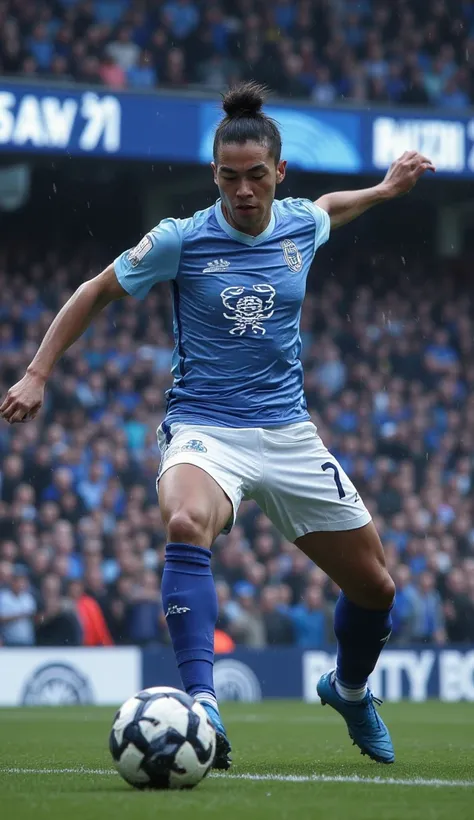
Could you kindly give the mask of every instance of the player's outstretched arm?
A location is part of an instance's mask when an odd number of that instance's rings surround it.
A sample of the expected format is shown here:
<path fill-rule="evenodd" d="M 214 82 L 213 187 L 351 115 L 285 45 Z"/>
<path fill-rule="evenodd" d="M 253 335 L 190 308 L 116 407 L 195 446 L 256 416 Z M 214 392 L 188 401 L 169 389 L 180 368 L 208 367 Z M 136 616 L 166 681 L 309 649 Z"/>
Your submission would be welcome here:
<path fill-rule="evenodd" d="M 367 189 L 352 191 L 330 193 L 322 196 L 315 203 L 329 214 L 331 223 L 331 229 L 339 227 L 353 220 L 375 205 L 408 193 L 414 186 L 420 177 L 427 171 L 435 172 L 435 168 L 429 159 L 414 151 L 405 153 L 391 165 L 383 181 L 377 185 Z"/>
<path fill-rule="evenodd" d="M 110 265 L 99 275 L 81 285 L 56 316 L 48 330 L 35 356 L 22 379 L 9 390 L 0 407 L 0 416 L 11 424 L 29 421 L 37 415 L 43 403 L 45 384 L 55 364 L 61 356 L 83 333 L 97 314 L 108 304 L 127 295 L 117 280 L 113 265 Z"/>

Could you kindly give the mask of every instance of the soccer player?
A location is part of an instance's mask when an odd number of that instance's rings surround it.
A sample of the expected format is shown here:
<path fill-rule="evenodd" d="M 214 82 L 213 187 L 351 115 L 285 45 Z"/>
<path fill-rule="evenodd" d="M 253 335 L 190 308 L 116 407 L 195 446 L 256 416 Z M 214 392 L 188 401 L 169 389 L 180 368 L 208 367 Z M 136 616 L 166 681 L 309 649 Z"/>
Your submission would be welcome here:
<path fill-rule="evenodd" d="M 390 764 L 395 757 L 389 732 L 377 713 L 367 681 L 390 634 L 395 586 L 385 566 L 383 549 L 371 517 L 347 475 L 325 447 L 309 417 L 304 395 L 299 323 L 307 276 L 317 248 L 328 240 L 330 231 L 356 218 L 371 207 L 408 192 L 425 171 L 434 169 L 430 161 L 416 152 L 407 152 L 392 165 L 383 181 L 370 189 L 327 194 L 315 202 L 304 199 L 275 199 L 276 186 L 285 179 L 286 163 L 281 157 L 281 139 L 277 124 L 263 113 L 264 89 L 252 83 L 239 85 L 224 95 L 224 117 L 216 130 L 212 171 L 220 196 L 215 205 L 186 219 L 165 219 L 97 276 L 81 285 L 55 318 L 24 377 L 6 393 L 0 413 L 10 424 L 34 419 L 42 405 L 45 385 L 56 361 L 107 304 L 128 294 L 143 299 L 156 282 L 170 280 L 173 294 L 175 346 L 173 365 L 174 383 L 168 394 L 167 416 L 157 431 L 162 457 L 158 481 L 159 502 L 168 540 L 162 584 L 163 605 L 184 688 L 205 706 L 218 734 L 215 768 L 229 768 L 231 748 L 220 717 L 213 684 L 214 634 L 218 605 L 211 568 L 211 547 L 218 534 L 231 528 L 242 498 L 254 498 L 279 531 L 327 573 L 342 590 L 335 610 L 335 632 L 338 644 L 336 669 L 321 677 L 317 688 L 320 699 L 341 714 L 356 745 L 374 760 Z"/>

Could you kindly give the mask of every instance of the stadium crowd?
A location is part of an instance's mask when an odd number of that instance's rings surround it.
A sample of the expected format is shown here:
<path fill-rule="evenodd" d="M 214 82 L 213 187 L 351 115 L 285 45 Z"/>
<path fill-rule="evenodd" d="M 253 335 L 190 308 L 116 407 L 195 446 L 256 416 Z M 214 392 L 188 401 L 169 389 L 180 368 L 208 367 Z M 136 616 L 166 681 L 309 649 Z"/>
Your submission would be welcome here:
<path fill-rule="evenodd" d="M 384 102 L 461 108 L 470 105 L 474 98 L 474 7 L 470 0 L 276 0 L 272 4 L 262 0 L 0 0 L 0 72 L 5 75 L 106 85 L 112 88 L 200 88 L 214 91 L 223 89 L 237 79 L 252 79 L 269 84 L 279 95 L 311 100 L 320 105 L 342 100 Z"/>
<path fill-rule="evenodd" d="M 313 276 L 301 320 L 308 406 L 324 440 L 353 479 L 376 521 L 398 590 L 394 616 L 393 642 L 474 642 L 474 312 L 461 265 L 412 262 L 387 255 L 381 258 L 354 255 L 330 276 Z M 168 636 L 160 601 L 160 574 L 163 567 L 165 540 L 154 488 L 160 455 L 154 433 L 164 414 L 172 351 L 169 289 L 159 285 L 144 303 L 115 302 L 65 355 L 55 370 L 40 419 L 25 426 L 0 424 L 0 643 L 7 645 L 91 645 L 167 643 Z M 220 605 L 216 649 L 226 652 L 237 643 L 253 647 L 287 645 L 318 648 L 332 642 L 332 611 L 339 590 L 290 543 L 283 540 L 253 502 L 244 501 L 231 534 L 217 538 L 213 562 Z M 68 256 L 55 251 L 33 261 L 26 250 L 0 254 L 0 346 L 2 354 L 1 394 L 21 376 L 53 316 L 88 271 L 101 269 L 100 251 L 92 245 Z"/>

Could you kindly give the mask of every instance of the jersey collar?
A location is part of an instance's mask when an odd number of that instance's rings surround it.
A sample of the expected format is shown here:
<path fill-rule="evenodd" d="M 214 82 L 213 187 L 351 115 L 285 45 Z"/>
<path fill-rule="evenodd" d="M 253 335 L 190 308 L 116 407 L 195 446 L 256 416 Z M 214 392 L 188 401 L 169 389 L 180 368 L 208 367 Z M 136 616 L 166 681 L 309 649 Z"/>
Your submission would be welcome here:
<path fill-rule="evenodd" d="M 216 218 L 218 223 L 221 228 L 230 238 L 247 245 L 252 246 L 260 244 L 269 238 L 273 232 L 275 227 L 275 215 L 272 205 L 272 211 L 270 221 L 266 229 L 261 233 L 256 236 L 252 236 L 234 229 L 227 221 L 224 216 L 222 210 L 222 203 L 219 198 L 216 203 L 215 210 Z"/>

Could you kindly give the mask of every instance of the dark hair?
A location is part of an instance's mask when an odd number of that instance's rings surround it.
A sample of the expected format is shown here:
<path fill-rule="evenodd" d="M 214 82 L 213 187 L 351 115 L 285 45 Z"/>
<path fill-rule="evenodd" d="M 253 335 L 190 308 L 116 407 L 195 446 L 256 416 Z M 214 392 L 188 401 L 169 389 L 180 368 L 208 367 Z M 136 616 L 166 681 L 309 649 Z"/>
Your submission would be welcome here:
<path fill-rule="evenodd" d="M 281 136 L 277 124 L 262 111 L 262 107 L 268 92 L 266 87 L 255 82 L 243 82 L 233 87 L 223 96 L 222 107 L 226 115 L 219 124 L 215 133 L 213 149 L 214 160 L 216 160 L 220 145 L 234 143 L 243 144 L 248 141 L 252 141 L 262 144 L 267 144 L 269 151 L 277 164 L 280 160 L 281 152 Z"/>

